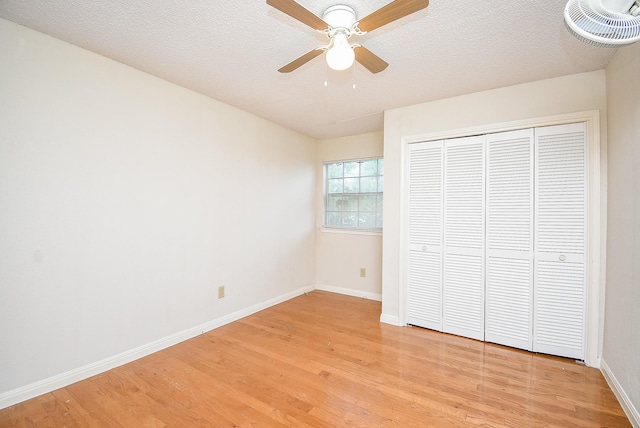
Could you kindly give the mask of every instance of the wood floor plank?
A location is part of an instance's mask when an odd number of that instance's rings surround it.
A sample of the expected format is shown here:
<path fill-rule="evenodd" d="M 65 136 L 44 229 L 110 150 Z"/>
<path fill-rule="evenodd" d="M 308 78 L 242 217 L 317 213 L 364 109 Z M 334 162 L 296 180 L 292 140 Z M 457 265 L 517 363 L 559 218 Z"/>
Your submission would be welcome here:
<path fill-rule="evenodd" d="M 380 302 L 315 291 L 260 312 L 144 358 L 61 389 L 0 411 L 0 427 L 177 427 L 192 426 L 215 427 L 450 427 L 455 426 L 518 427 L 630 427 L 630 423 L 600 372 L 567 359 L 540 355 L 413 327 L 396 327 L 379 323 Z"/>

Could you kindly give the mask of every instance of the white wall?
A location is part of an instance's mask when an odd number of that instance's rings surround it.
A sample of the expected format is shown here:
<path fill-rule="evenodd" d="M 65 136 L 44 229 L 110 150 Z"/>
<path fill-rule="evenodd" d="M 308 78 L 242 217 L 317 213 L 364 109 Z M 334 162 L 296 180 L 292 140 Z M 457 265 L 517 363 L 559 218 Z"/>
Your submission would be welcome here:
<path fill-rule="evenodd" d="M 640 426 L 640 88 L 637 83 L 640 72 L 640 42 L 628 47 L 619 49 L 606 71 L 608 110 L 608 147 L 609 165 L 607 275 L 603 369 L 609 370 L 614 382 L 618 384 L 626 397 L 618 397 L 627 400 L 627 411 L 633 412 L 636 426 Z"/>
<path fill-rule="evenodd" d="M 109 358 L 191 328 L 315 285 L 315 141 L 249 114 L 89 52 L 0 19 L 0 395 L 5 404 L 30 385 Z M 226 298 L 217 300 L 217 286 L 226 285 Z"/>
<path fill-rule="evenodd" d="M 359 234 L 322 231 L 324 202 L 323 167 L 325 162 L 377 157 L 383 157 L 383 132 L 378 132 L 347 137 L 321 140 L 317 144 L 316 167 L 317 182 L 316 187 L 316 288 L 357 296 L 381 300 L 382 267 L 382 234 Z M 360 277 L 360 267 L 366 268 L 366 277 Z"/>
<path fill-rule="evenodd" d="M 401 290 L 401 257 L 402 239 L 401 235 L 402 171 L 402 138 L 462 129 L 478 129 L 489 125 L 576 112 L 595 110 L 600 110 L 602 193 L 606 196 L 606 87 L 604 70 L 529 83 L 482 92 L 401 108 L 385 112 L 384 137 L 385 183 L 384 216 L 385 224 L 383 250 L 382 321 L 400 324 Z"/>

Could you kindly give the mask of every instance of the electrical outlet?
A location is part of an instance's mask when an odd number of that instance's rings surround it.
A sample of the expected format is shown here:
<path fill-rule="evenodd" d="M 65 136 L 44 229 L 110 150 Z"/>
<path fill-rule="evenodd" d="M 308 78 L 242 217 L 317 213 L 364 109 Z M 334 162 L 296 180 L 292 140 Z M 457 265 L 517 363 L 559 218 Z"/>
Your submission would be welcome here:
<path fill-rule="evenodd" d="M 366 277 L 366 268 L 362 267 L 360 269 L 360 277 Z"/>
<path fill-rule="evenodd" d="M 219 286 L 218 289 L 218 299 L 224 298 L 225 294 L 225 287 L 223 286 Z"/>

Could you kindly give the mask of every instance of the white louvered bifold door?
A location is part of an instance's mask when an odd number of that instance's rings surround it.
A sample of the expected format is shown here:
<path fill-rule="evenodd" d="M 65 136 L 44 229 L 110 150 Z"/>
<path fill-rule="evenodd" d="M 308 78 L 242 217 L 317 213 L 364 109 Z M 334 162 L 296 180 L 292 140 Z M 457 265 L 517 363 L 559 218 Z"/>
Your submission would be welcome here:
<path fill-rule="evenodd" d="M 443 141 L 412 144 L 409 148 L 409 228 L 408 275 L 408 323 L 414 325 L 442 331 L 442 218 L 443 188 Z"/>
<path fill-rule="evenodd" d="M 587 225 L 586 210 L 586 132 L 584 123 L 536 128 L 536 192 L 534 296 L 534 331 L 533 351 L 584 360 L 585 313 L 586 305 L 586 229 Z"/>
<path fill-rule="evenodd" d="M 487 135 L 487 149 L 486 264 L 485 341 L 492 342 L 532 351 L 533 264 L 533 151 L 534 129 L 528 129 Z"/>
<path fill-rule="evenodd" d="M 485 136 L 478 136 L 445 141 L 444 253 L 443 286 L 443 331 L 484 341 L 484 146 Z"/>

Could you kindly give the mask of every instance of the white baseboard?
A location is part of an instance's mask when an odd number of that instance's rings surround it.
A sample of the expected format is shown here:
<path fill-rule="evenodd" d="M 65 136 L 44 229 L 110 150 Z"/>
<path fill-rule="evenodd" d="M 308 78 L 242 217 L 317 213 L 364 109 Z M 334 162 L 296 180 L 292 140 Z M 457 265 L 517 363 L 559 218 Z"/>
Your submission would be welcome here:
<path fill-rule="evenodd" d="M 356 297 L 364 298 L 372 300 L 381 301 L 381 294 L 372 293 L 358 290 L 341 287 L 333 286 L 322 284 L 317 284 L 315 289 L 325 291 Z"/>
<path fill-rule="evenodd" d="M 55 390 L 104 372 L 151 354 L 250 315 L 313 290 L 315 286 L 307 286 L 268 300 L 199 325 L 130 350 L 90 364 L 0 394 L 0 410 L 21 402 Z"/>
<path fill-rule="evenodd" d="M 621 405 L 634 428 L 640 428 L 640 412 L 635 407 L 609 367 L 604 359 L 601 359 L 600 364 L 600 368 L 602 373 Z"/>
<path fill-rule="evenodd" d="M 380 322 L 396 326 L 401 326 L 400 321 L 398 316 L 393 316 L 382 313 L 380 317 Z"/>
<path fill-rule="evenodd" d="M 340 287 L 333 286 L 322 284 L 316 284 L 316 290 L 326 291 L 335 293 L 357 297 L 365 298 L 378 301 L 382 300 L 381 294 L 372 293 L 351 289 Z M 380 318 L 380 322 L 397 326 L 401 326 L 399 319 L 400 317 L 381 314 Z"/>

